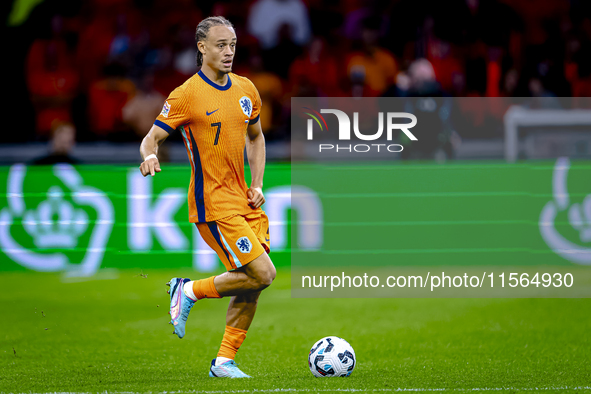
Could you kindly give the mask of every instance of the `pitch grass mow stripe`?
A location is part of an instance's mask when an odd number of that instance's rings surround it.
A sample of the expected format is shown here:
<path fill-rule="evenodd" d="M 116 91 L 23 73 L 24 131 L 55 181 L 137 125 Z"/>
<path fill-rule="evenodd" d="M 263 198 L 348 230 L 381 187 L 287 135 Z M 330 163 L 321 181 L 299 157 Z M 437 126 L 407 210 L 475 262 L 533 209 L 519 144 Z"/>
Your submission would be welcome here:
<path fill-rule="evenodd" d="M 262 377 L 243 381 L 202 378 L 197 365 L 207 366 L 218 349 L 227 303 L 211 300 L 199 306 L 199 318 L 188 322 L 194 334 L 182 343 L 166 329 L 167 308 L 161 304 L 166 296 L 163 284 L 172 277 L 192 273 L 191 268 L 160 270 L 143 267 L 119 270 L 119 279 L 91 281 L 80 284 L 61 285 L 61 275 L 30 272 L 7 272 L 0 276 L 0 285 L 11 291 L 0 292 L 0 330 L 5 353 L 0 348 L 0 392 L 11 393 L 81 392 L 114 393 L 215 392 L 219 390 L 270 393 L 283 391 L 266 389 L 284 388 L 285 393 L 340 392 L 339 388 L 355 392 L 390 393 L 394 391 L 468 392 L 451 388 L 502 388 L 498 390 L 469 390 L 508 392 L 510 388 L 530 388 L 528 394 L 536 391 L 565 393 L 591 384 L 589 378 L 591 344 L 589 335 L 591 299 L 371 299 L 350 299 L 343 303 L 330 299 L 290 299 L 291 275 L 289 268 L 279 268 L 277 277 L 260 306 L 247 347 L 239 358 L 248 370 L 258 372 Z M 306 361 L 311 345 L 325 334 L 337 334 L 349 340 L 361 360 L 351 379 L 316 379 L 311 376 Z M 342 324 L 350 315 L 357 317 L 348 324 Z M 384 342 L 384 332 L 394 340 Z M 141 268 L 148 278 L 137 276 Z M 45 319 L 40 316 L 40 309 L 47 313 Z M 26 287 L 13 285 L 26 282 Z M 18 354 L 14 358 L 12 345 Z"/>
<path fill-rule="evenodd" d="M 122 391 L 79 392 L 57 392 L 37 393 L 27 392 L 21 394 L 149 394 L 215 394 L 238 393 L 271 393 L 294 392 L 460 392 L 483 391 L 572 391 L 591 390 L 591 386 L 564 387 L 536 387 L 516 388 L 512 387 L 480 388 L 394 388 L 390 389 L 386 388 L 378 389 L 354 389 L 356 388 L 344 389 L 337 388 L 331 389 L 296 389 L 292 388 L 270 389 L 234 390 L 202 390 L 180 391 L 144 392 Z M 9 394 L 4 392 L 0 392 L 0 394 Z"/>

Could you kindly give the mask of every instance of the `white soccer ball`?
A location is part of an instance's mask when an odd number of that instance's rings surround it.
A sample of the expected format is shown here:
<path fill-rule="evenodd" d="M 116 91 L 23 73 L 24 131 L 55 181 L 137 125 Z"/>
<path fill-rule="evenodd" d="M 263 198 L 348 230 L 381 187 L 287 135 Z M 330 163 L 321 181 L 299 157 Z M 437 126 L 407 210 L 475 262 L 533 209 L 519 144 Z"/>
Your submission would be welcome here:
<path fill-rule="evenodd" d="M 334 336 L 330 336 L 321 339 L 314 344 L 309 354 L 308 359 L 309 367 L 313 375 L 317 377 L 348 377 L 353 371 L 356 364 L 355 352 L 349 343 L 345 340 L 339 337 Z"/>

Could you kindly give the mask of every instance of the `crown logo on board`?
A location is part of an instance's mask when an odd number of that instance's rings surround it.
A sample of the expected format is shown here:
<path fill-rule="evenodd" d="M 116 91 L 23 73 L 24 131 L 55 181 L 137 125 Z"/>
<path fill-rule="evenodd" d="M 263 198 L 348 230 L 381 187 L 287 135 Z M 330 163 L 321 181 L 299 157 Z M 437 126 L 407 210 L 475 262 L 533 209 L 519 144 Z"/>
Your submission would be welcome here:
<path fill-rule="evenodd" d="M 64 199 L 64 192 L 57 186 L 52 186 L 47 193 L 47 199 L 39 204 L 37 210 L 27 210 L 23 216 L 23 227 L 32 238 L 36 246 L 40 248 L 72 248 L 76 246 L 78 242 L 78 238 L 85 232 L 88 226 L 88 217 L 85 211 L 81 209 L 75 209 L 73 205 L 68 201 Z"/>
<path fill-rule="evenodd" d="M 583 242 L 591 242 L 591 194 L 586 196 L 582 204 L 576 203 L 572 204 L 569 210 L 568 214 L 569 222 L 573 228 L 579 231 L 580 240 Z"/>

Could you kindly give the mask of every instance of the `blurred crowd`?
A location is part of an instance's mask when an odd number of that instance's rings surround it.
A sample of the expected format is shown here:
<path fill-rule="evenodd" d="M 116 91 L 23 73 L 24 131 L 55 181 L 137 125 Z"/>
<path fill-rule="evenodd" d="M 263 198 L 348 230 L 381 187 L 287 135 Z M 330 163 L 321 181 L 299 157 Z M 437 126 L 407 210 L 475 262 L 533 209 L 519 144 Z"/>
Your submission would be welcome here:
<path fill-rule="evenodd" d="M 591 44 L 591 3 L 584 0 L 344 0 L 262 0 L 240 1 L 154 0 L 126 0 L 46 1 L 37 6 L 26 25 L 31 38 L 25 55 L 23 73 L 34 118 L 34 134 L 22 133 L 22 140 L 45 140 L 58 128 L 68 124 L 76 128 L 77 140 L 135 141 L 141 139 L 149 130 L 167 95 L 196 71 L 195 27 L 202 18 L 212 15 L 224 15 L 235 25 L 238 43 L 233 72 L 251 79 L 260 92 L 264 105 L 261 121 L 268 140 L 289 139 L 290 98 L 294 96 L 346 96 L 558 97 L 563 96 L 591 96 L 591 57 L 587 55 Z"/>

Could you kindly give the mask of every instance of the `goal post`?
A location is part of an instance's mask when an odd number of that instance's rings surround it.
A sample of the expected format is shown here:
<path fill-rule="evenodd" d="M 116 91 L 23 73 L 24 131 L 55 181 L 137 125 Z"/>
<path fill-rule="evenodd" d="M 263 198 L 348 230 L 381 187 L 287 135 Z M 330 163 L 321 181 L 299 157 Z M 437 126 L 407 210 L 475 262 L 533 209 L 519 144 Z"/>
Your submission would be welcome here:
<path fill-rule="evenodd" d="M 518 159 L 519 153 L 519 127 L 554 126 L 591 126 L 591 110 L 581 109 L 531 109 L 516 105 L 512 105 L 507 111 L 504 116 L 505 142 L 505 158 L 507 162 L 514 162 Z"/>

